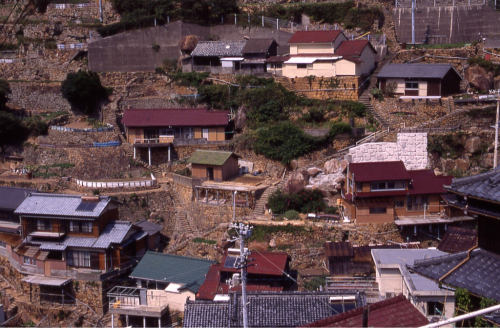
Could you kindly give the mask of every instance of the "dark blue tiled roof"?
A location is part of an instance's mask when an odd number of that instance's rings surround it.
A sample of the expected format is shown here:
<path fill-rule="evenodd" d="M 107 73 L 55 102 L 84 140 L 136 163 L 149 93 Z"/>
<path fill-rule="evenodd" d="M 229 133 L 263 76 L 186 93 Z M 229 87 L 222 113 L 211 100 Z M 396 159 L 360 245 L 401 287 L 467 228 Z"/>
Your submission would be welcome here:
<path fill-rule="evenodd" d="M 459 179 L 453 179 L 451 186 L 446 189 L 462 194 L 491 201 L 500 202 L 500 166 L 489 172 Z"/>
<path fill-rule="evenodd" d="M 467 258 L 467 252 L 457 253 L 425 260 L 417 260 L 409 269 L 429 278 L 437 281 L 451 271 L 452 271 L 442 282 L 451 286 L 459 288 L 463 288 L 476 295 L 493 299 L 500 302 L 500 256 L 479 248 L 472 251 L 468 260 L 453 271 L 454 268 Z"/>

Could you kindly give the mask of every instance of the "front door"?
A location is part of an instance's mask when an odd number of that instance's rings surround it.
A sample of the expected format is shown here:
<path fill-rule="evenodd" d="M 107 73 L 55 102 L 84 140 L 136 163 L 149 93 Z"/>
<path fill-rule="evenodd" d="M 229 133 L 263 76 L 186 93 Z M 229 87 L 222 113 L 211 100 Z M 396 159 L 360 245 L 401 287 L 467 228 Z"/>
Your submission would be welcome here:
<path fill-rule="evenodd" d="M 211 166 L 210 168 L 206 168 L 207 178 L 207 180 L 212 181 L 214 180 L 214 170 Z"/>
<path fill-rule="evenodd" d="M 209 129 L 207 128 L 203 128 L 202 131 L 202 138 L 206 139 L 208 142 L 209 136 Z"/>

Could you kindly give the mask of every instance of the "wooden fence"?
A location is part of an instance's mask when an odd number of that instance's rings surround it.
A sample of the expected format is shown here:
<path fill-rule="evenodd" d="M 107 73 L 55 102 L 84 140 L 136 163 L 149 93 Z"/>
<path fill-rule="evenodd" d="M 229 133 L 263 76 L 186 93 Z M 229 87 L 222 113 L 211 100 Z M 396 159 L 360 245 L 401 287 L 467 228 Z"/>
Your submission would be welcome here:
<path fill-rule="evenodd" d="M 179 175 L 177 174 L 173 174 L 173 182 L 178 184 L 186 186 L 191 188 L 194 186 L 193 179 L 188 177 Z"/>

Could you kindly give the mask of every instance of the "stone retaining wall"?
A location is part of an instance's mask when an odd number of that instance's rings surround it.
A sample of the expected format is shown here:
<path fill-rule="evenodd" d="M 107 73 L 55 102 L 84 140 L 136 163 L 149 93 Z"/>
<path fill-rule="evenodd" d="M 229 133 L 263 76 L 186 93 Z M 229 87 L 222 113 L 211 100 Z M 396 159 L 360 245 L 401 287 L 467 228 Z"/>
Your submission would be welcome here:
<path fill-rule="evenodd" d="M 39 137 L 39 144 L 55 144 L 59 145 L 78 144 L 92 144 L 95 142 L 101 143 L 113 141 L 119 141 L 119 139 L 114 131 L 102 132 L 67 132 L 54 130 L 50 129 L 48 135 Z"/>
<path fill-rule="evenodd" d="M 403 161 L 407 169 L 410 170 L 425 169 L 428 165 L 427 138 L 427 133 L 398 133 L 396 143 L 386 142 L 368 143 L 349 149 L 350 160 L 352 163 L 365 162 Z"/>
<path fill-rule="evenodd" d="M 291 78 L 287 80 L 292 84 L 293 89 L 297 91 L 309 98 L 320 99 L 333 99 L 345 101 L 346 100 L 358 100 L 362 92 L 362 88 L 359 88 L 363 82 L 362 77 L 350 76 L 336 76 L 338 77 L 328 78 L 316 77 L 311 81 L 307 78 Z M 335 89 L 332 91 L 314 91 L 317 90 L 322 90 L 324 89 Z"/>
<path fill-rule="evenodd" d="M 10 83 L 10 86 L 12 93 L 9 99 L 8 106 L 17 107 L 27 110 L 59 111 L 64 110 L 70 112 L 71 110 L 71 106 L 67 100 L 63 98 L 60 89 L 62 84 L 58 83 Z M 0 65 L 9 65 L 7 64 L 0 64 Z"/>
<path fill-rule="evenodd" d="M 467 59 L 471 57 L 476 57 L 476 47 L 470 46 L 458 49 L 433 49 L 411 50 L 403 50 L 398 52 L 391 62 L 392 63 L 406 63 L 421 57 L 424 57 L 415 62 L 422 63 L 427 63 L 431 64 L 436 63 L 452 64 L 462 76 L 463 74 L 463 69 Z M 460 57 L 458 58 L 440 58 L 442 57 Z M 433 56 L 440 56 L 438 57 L 431 57 Z M 466 58 L 466 59 L 459 59 L 461 58 Z"/>

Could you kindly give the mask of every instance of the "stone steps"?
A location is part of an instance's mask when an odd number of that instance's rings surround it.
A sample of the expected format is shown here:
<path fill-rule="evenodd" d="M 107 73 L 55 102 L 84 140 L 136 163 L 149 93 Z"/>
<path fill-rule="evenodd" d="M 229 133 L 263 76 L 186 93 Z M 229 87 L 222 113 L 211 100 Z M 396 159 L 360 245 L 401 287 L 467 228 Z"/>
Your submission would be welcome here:
<path fill-rule="evenodd" d="M 273 186 L 268 187 L 260 197 L 257 201 L 254 208 L 253 215 L 258 216 L 263 215 L 265 211 L 265 205 L 270 195 L 277 190 L 281 189 L 284 184 L 288 178 L 289 175 L 287 171 L 284 178 L 277 184 Z"/>

